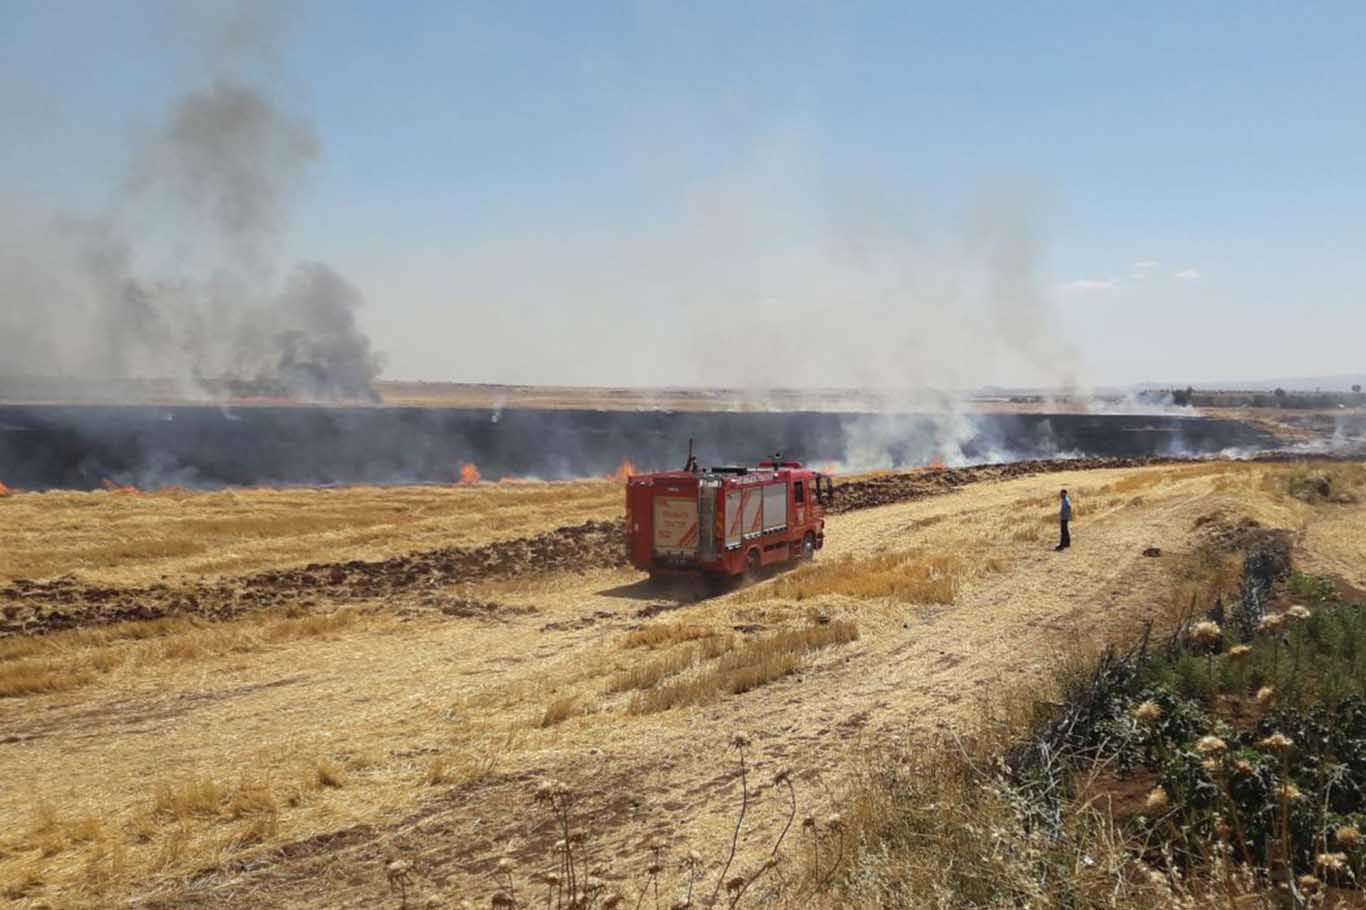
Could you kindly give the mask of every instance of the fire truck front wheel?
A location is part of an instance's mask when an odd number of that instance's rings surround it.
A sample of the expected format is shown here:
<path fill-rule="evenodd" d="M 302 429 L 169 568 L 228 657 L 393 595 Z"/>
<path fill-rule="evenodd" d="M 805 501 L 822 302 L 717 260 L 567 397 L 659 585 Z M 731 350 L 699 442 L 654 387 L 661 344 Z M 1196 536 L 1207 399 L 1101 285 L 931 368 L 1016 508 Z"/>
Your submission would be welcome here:
<path fill-rule="evenodd" d="M 800 558 L 805 561 L 813 560 L 816 549 L 816 538 L 814 532 L 808 532 L 803 539 L 801 547 L 801 554 Z"/>

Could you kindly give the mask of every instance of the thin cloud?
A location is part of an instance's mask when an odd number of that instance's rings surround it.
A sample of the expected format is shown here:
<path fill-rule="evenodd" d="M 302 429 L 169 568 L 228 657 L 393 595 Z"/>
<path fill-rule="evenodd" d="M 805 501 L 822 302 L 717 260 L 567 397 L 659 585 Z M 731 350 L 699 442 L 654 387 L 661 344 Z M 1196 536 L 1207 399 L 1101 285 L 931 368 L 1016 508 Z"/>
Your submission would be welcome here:
<path fill-rule="evenodd" d="M 1132 267 L 1137 272 L 1149 270 L 1159 266 L 1160 262 L 1156 260 L 1145 259 L 1135 262 Z"/>
<path fill-rule="evenodd" d="M 1173 277 L 1184 280 L 1196 280 L 1200 278 L 1201 274 L 1198 269 L 1193 268 L 1189 268 L 1182 271 L 1175 273 Z"/>
<path fill-rule="evenodd" d="M 1062 285 L 1063 290 L 1068 291 L 1085 292 L 1107 290 L 1113 289 L 1117 283 L 1115 279 L 1077 279 Z"/>

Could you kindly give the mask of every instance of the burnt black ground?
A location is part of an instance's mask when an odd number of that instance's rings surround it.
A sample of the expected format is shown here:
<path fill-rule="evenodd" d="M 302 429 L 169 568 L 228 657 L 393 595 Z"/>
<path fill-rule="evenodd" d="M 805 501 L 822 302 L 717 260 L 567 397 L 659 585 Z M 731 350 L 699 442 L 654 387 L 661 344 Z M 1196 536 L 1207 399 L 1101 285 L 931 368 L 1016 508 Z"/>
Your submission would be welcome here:
<path fill-rule="evenodd" d="M 378 407 L 0 406 L 0 481 L 19 489 L 96 489 L 106 480 L 142 488 L 383 483 L 449 483 L 466 461 L 476 464 L 486 480 L 514 477 L 565 479 L 610 474 L 627 458 L 642 471 L 681 468 L 691 438 L 703 464 L 752 463 L 778 451 L 818 467 L 825 463 L 896 468 L 923 465 L 943 454 L 945 423 L 929 416 L 819 413 L 520 410 L 501 411 Z M 1068 456 L 1139 457 L 1215 454 L 1228 449 L 1263 450 L 1278 442 L 1264 430 L 1237 420 L 1168 416 L 1057 414 L 979 414 L 965 416 L 969 428 L 957 444 L 968 462 L 1000 462 Z"/>

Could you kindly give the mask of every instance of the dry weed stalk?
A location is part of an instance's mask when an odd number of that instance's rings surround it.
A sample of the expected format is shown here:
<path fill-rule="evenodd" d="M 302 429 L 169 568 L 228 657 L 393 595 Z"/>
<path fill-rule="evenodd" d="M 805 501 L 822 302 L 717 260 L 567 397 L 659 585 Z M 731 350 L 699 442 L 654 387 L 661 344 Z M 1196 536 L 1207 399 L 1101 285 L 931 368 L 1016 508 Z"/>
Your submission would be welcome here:
<path fill-rule="evenodd" d="M 557 910 L 577 910 L 590 907 L 601 895 L 602 887 L 592 874 L 586 852 L 586 833 L 576 828 L 573 814 L 576 796 L 573 790 L 562 782 L 551 780 L 538 785 L 534 799 L 548 808 L 559 837 L 555 843 L 554 850 L 558 868 L 544 879 L 547 889 L 547 907 L 553 907 Z M 509 896 L 515 893 L 510 868 L 505 883 Z"/>
<path fill-rule="evenodd" d="M 740 733 L 734 736 L 731 744 L 738 754 L 742 797 L 740 809 L 733 834 L 729 853 L 712 895 L 711 903 L 714 905 L 728 874 L 734 859 L 745 816 L 749 807 L 749 793 L 745 749 L 751 744 L 747 735 Z"/>
<path fill-rule="evenodd" d="M 391 893 L 396 891 L 399 895 L 401 908 L 407 908 L 408 890 L 412 882 L 412 871 L 410 862 L 400 859 L 396 859 L 389 862 L 386 866 L 386 877 Z"/>
<path fill-rule="evenodd" d="M 533 800 L 547 809 L 557 838 L 553 847 L 554 870 L 536 877 L 544 888 L 544 906 L 551 910 L 641 910 L 650 897 L 656 910 L 660 907 L 668 844 L 654 836 L 645 842 L 648 859 L 635 890 L 635 901 L 630 903 L 622 891 L 609 889 L 598 876 L 587 852 L 588 833 L 580 826 L 576 791 L 558 780 L 546 780 L 537 786 Z M 774 774 L 773 783 L 785 796 L 785 821 L 778 836 L 758 866 L 748 873 L 734 873 L 740 841 L 754 804 L 755 792 L 751 789 L 750 738 L 744 734 L 735 735 L 728 746 L 737 753 L 740 784 L 740 803 L 725 857 L 705 906 L 723 906 L 735 910 L 763 879 L 778 871 L 782 863 L 782 847 L 797 821 L 798 801 L 792 771 L 783 767 Z M 681 857 L 682 894 L 671 903 L 673 908 L 693 908 L 695 896 L 707 875 L 702 855 L 691 849 Z M 494 906 L 516 907 L 515 865 L 508 858 L 499 861 L 491 878 L 496 890 Z M 840 847 L 810 892 L 829 883 L 840 867 L 844 853 L 844 824 L 837 814 L 826 824 L 827 832 L 839 835 Z M 782 899 L 789 880 L 782 877 L 764 893 L 774 900 Z"/>

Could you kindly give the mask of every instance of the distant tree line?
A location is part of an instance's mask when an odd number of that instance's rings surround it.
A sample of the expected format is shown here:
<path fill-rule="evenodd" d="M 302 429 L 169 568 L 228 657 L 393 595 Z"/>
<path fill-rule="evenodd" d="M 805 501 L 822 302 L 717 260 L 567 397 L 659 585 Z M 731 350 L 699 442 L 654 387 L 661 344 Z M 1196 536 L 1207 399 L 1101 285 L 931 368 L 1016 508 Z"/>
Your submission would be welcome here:
<path fill-rule="evenodd" d="M 1192 405 L 1194 394 L 1194 389 L 1189 387 L 1184 390 L 1176 389 L 1171 392 L 1172 401 L 1174 405 L 1183 407 Z"/>
<path fill-rule="evenodd" d="M 1171 402 L 1177 406 L 1210 407 L 1249 407 L 1311 410 L 1366 406 L 1366 398 L 1360 384 L 1353 384 L 1350 393 L 1318 390 L 1311 392 L 1293 392 L 1279 387 L 1270 392 L 1214 390 L 1197 390 L 1192 387 L 1170 390 Z"/>

